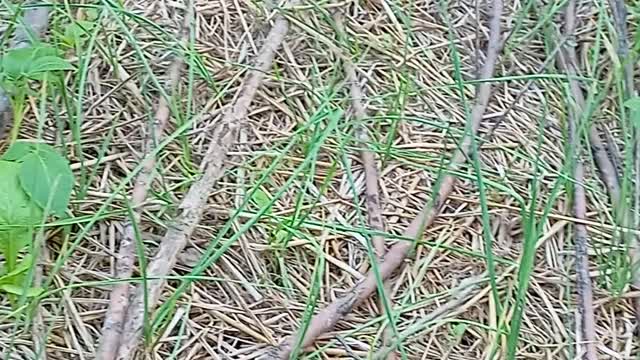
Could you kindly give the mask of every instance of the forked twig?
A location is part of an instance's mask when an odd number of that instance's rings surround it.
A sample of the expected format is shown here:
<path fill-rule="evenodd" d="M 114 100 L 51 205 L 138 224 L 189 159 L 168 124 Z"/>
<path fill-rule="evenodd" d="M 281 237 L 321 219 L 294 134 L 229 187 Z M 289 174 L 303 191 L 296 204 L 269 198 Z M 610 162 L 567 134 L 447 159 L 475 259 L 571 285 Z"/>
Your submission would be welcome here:
<path fill-rule="evenodd" d="M 408 238 L 415 239 L 421 236 L 425 227 L 430 226 L 442 208 L 456 181 L 456 177 L 451 175 L 465 163 L 473 141 L 481 122 L 491 95 L 491 83 L 482 81 L 477 88 L 476 98 L 471 115 L 471 131 L 463 140 L 460 148 L 454 155 L 447 172 L 432 202 L 425 205 L 418 215 L 409 225 L 403 235 Z M 313 317 L 305 332 L 294 334 L 267 355 L 267 359 L 288 359 L 296 344 L 305 347 L 311 345 L 318 336 L 332 328 L 338 321 L 342 319 L 356 306 L 368 298 L 377 287 L 376 275 L 370 270 L 364 279 L 353 288 L 344 296 L 330 304 Z M 480 79 L 488 79 L 492 77 L 500 48 L 500 19 L 503 9 L 503 0 L 492 0 L 492 5 L 488 46 L 486 59 L 480 74 Z M 384 261 L 380 263 L 378 268 L 380 277 L 385 280 L 402 264 L 414 244 L 410 241 L 400 241 L 393 246 L 385 256 Z"/>
<path fill-rule="evenodd" d="M 155 307 L 165 283 L 164 279 L 173 268 L 177 260 L 177 256 L 185 246 L 200 220 L 207 202 L 209 192 L 224 173 L 225 163 L 229 151 L 235 142 L 237 130 L 245 121 L 250 106 L 265 74 L 270 70 L 276 51 L 280 46 L 289 28 L 289 22 L 283 15 L 278 14 L 255 61 L 254 67 L 247 74 L 235 100 L 213 132 L 208 149 L 201 163 L 202 175 L 188 190 L 179 207 L 180 211 L 162 239 L 157 253 L 147 267 L 146 276 L 151 279 L 137 287 L 134 298 L 128 309 L 120 347 L 117 358 L 119 360 L 131 359 L 142 331 L 145 312 Z M 290 0 L 284 7 L 289 8 L 297 4 L 299 0 Z"/>

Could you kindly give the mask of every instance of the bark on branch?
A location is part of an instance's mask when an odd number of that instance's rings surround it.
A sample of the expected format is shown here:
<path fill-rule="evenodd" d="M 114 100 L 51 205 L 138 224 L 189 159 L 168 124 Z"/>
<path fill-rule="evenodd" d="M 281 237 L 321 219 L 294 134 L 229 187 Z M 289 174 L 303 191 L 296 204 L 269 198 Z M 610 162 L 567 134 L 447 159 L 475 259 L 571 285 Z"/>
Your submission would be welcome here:
<path fill-rule="evenodd" d="M 352 108 L 353 114 L 357 123 L 355 131 L 357 140 L 360 147 L 360 156 L 364 170 L 365 186 L 365 199 L 368 224 L 371 229 L 378 233 L 384 232 L 384 226 L 379 191 L 379 177 L 374 152 L 368 148 L 370 140 L 367 129 L 363 122 L 366 118 L 366 110 L 363 103 L 364 95 L 356 71 L 355 65 L 348 59 L 344 59 L 344 68 L 346 80 L 350 85 L 350 91 Z M 386 250 L 384 237 L 381 235 L 372 235 L 371 240 L 375 253 L 377 263 L 377 267 L 384 257 Z M 377 304 L 379 313 L 386 313 L 385 308 L 384 299 L 390 299 L 391 293 L 389 283 L 385 282 L 383 292 L 383 296 L 379 297 Z M 344 34 L 343 15 L 339 13 L 336 16 L 336 23 L 340 39 Z M 383 338 L 383 342 L 385 347 L 391 344 L 391 339 L 390 326 L 384 331 Z M 397 357 L 395 351 L 390 351 L 386 358 L 392 360 Z"/>
<path fill-rule="evenodd" d="M 128 281 L 133 275 L 135 256 L 135 228 L 140 221 L 149 186 L 153 180 L 156 163 L 156 158 L 148 156 L 162 137 L 165 127 L 170 116 L 170 107 L 168 101 L 164 96 L 160 95 L 153 123 L 150 124 L 142 155 L 144 161 L 141 170 L 135 178 L 131 202 L 132 218 L 124 224 L 122 237 L 120 241 L 120 246 L 116 261 L 115 272 L 115 278 L 119 281 L 113 288 L 110 295 L 110 300 L 103 325 L 101 342 L 96 355 L 96 360 L 115 360 L 120 343 L 125 316 L 129 303 L 129 295 L 131 286 Z M 182 55 L 176 54 L 174 59 L 168 71 L 169 77 L 167 96 L 172 96 L 179 80 L 184 61 Z M 187 12 L 184 16 L 184 20 L 181 26 L 179 38 L 182 45 L 186 46 L 189 35 L 189 27 L 193 18 L 193 6 L 188 6 Z"/>
<path fill-rule="evenodd" d="M 280 46 L 289 28 L 289 23 L 284 16 L 278 14 L 255 61 L 254 68 L 247 73 L 236 99 L 214 130 L 208 149 L 201 164 L 202 175 L 189 189 L 179 207 L 180 213 L 169 228 L 161 241 L 157 254 L 148 265 L 146 273 L 151 280 L 147 281 L 145 295 L 144 283 L 137 287 L 134 298 L 129 307 L 117 359 L 122 360 L 131 359 L 141 334 L 146 311 L 155 307 L 165 283 L 164 279 L 173 268 L 177 260 L 177 256 L 185 246 L 202 216 L 210 191 L 224 173 L 224 167 L 228 152 L 235 142 L 237 129 L 245 122 L 249 107 L 266 73 L 270 70 L 276 51 Z M 285 7 L 295 6 L 299 0 L 289 0 Z M 149 298 L 145 307 L 146 294 Z"/>
<path fill-rule="evenodd" d="M 613 15 L 615 27 L 617 35 L 617 55 L 622 67 L 623 85 L 624 83 L 623 95 L 623 99 L 626 100 L 636 95 L 634 84 L 634 78 L 633 57 L 629 55 L 629 50 L 627 22 L 627 11 L 626 6 L 623 0 L 610 0 L 609 2 Z M 634 127 L 633 132 L 633 143 L 635 182 L 633 193 L 633 215 L 629 215 L 628 224 L 637 229 L 640 224 L 640 129 Z M 630 252 L 632 264 L 632 269 L 637 269 L 640 262 L 640 242 L 636 236 L 634 236 L 632 246 L 634 247 Z M 637 327 L 635 328 L 640 328 L 640 299 L 634 298 L 634 304 Z M 633 286 L 636 290 L 640 290 L 640 275 L 637 270 L 632 275 Z M 621 109 L 621 111 L 626 111 L 626 109 Z"/>
<path fill-rule="evenodd" d="M 305 333 L 294 334 L 267 355 L 267 359 L 288 359 L 294 348 L 298 343 L 303 348 L 312 344 L 317 337 L 333 328 L 337 322 L 350 313 L 352 309 L 370 296 L 377 288 L 376 275 L 370 270 L 364 279 L 353 288 L 344 296 L 330 304 L 313 317 Z M 409 225 L 403 235 L 408 238 L 415 239 L 421 237 L 424 229 L 431 225 L 451 192 L 456 181 L 455 176 L 447 175 L 443 180 L 432 202 L 426 205 L 419 214 Z M 475 102 L 471 115 L 471 131 L 463 140 L 460 149 L 455 154 L 450 164 L 450 170 L 458 169 L 464 164 L 475 136 L 480 125 L 491 95 L 491 82 L 483 82 L 478 85 Z M 480 73 L 479 79 L 490 79 L 493 75 L 495 66 L 501 46 L 500 19 L 503 9 L 503 4 L 502 0 L 491 1 L 488 49 L 486 59 Z M 413 246 L 413 242 L 407 241 L 400 241 L 393 246 L 385 256 L 384 261 L 379 264 L 379 273 L 382 279 L 387 279 L 395 269 L 401 265 Z M 455 171 L 447 171 L 449 175 Z"/>
<path fill-rule="evenodd" d="M 576 281 L 578 310 L 580 315 L 580 337 L 583 341 L 576 347 L 585 349 L 577 354 L 583 353 L 582 358 L 588 360 L 597 360 L 597 356 L 592 287 L 589 271 L 588 252 L 588 234 L 585 224 L 575 223 L 574 227 L 575 263 L 577 279 Z M 570 144 L 567 161 L 571 162 L 575 160 L 575 164 L 571 164 L 572 174 L 575 180 L 574 189 L 573 210 L 575 218 L 583 221 L 586 217 L 586 199 L 584 185 L 584 167 L 581 159 L 582 149 L 579 133 L 579 119 L 581 119 L 585 104 L 577 102 L 569 105 L 569 135 L 568 140 Z M 565 15 L 566 22 L 565 31 L 565 36 L 572 36 L 575 32 L 575 0 L 569 0 Z M 559 60 L 571 78 L 575 78 L 575 58 L 570 61 L 571 51 L 567 52 L 567 44 L 559 54 Z M 571 87 L 574 91 L 578 87 Z"/>
<path fill-rule="evenodd" d="M 611 147 L 601 140 L 597 126 L 593 125 L 588 129 L 588 136 L 591 149 L 600 177 L 606 188 L 611 202 L 615 218 L 624 227 L 629 227 L 632 223 L 632 216 L 621 193 L 618 170 L 615 163 L 619 163 L 615 154 L 608 151 Z M 585 108 L 585 101 L 583 92 L 577 79 L 578 71 L 578 64 L 575 47 L 567 43 L 558 56 L 558 65 L 569 77 L 569 86 L 573 100 L 582 112 Z M 568 2 L 565 18 L 565 36 L 570 37 L 575 36 L 576 21 L 575 0 Z M 632 261 L 635 265 L 640 258 L 638 239 L 636 235 L 632 235 L 632 241 L 630 249 L 630 256 Z M 635 314 L 637 321 L 640 321 L 640 299 L 634 298 Z M 633 274 L 633 285 L 640 290 L 640 279 L 639 274 Z"/>

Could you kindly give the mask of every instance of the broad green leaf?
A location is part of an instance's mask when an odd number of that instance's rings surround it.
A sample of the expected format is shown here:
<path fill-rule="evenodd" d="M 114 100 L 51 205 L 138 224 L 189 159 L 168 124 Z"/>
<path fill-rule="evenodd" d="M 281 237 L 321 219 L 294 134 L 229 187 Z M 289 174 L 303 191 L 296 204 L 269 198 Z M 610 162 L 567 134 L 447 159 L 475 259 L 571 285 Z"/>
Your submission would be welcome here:
<path fill-rule="evenodd" d="M 20 263 L 15 266 L 15 269 L 6 273 L 0 277 L 0 284 L 9 284 L 13 283 L 13 284 L 17 283 L 24 273 L 29 270 L 32 265 L 32 261 L 31 256 L 27 255 Z M 7 269 L 2 269 L 5 270 Z"/>
<path fill-rule="evenodd" d="M 2 71 L 11 77 L 17 77 L 27 72 L 33 55 L 33 48 L 21 48 L 19 49 L 13 49 L 9 51 L 3 56 L 2 61 Z"/>
<path fill-rule="evenodd" d="M 12 145 L 0 159 L 0 160 L 15 161 L 20 161 L 27 155 L 35 151 L 34 144 L 32 143 L 22 141 L 18 141 Z"/>
<path fill-rule="evenodd" d="M 42 210 L 35 204 L 29 198 L 21 186 L 19 178 L 21 164 L 7 161 L 0 160 L 0 233 L 17 230 L 16 226 L 33 226 L 39 224 L 42 220 Z"/>
<path fill-rule="evenodd" d="M 625 101 L 624 106 L 631 109 L 640 110 L 640 97 L 636 96 Z"/>
<path fill-rule="evenodd" d="M 288 236 L 289 234 L 289 232 L 285 230 L 278 230 L 275 235 L 276 244 L 283 244 Z"/>
<path fill-rule="evenodd" d="M 84 43 L 84 39 L 88 37 L 89 33 L 95 25 L 95 23 L 90 21 L 77 21 L 67 25 L 64 32 L 64 40 L 69 46 L 80 45 L 80 46 Z"/>
<path fill-rule="evenodd" d="M 86 14 L 86 19 L 88 19 L 90 21 L 94 21 L 98 19 L 98 14 L 99 16 L 98 10 L 94 8 L 88 8 L 90 9 L 86 9 L 85 16 Z"/>
<path fill-rule="evenodd" d="M 13 78 L 16 78 L 20 76 L 29 76 L 33 65 L 36 60 L 42 57 L 58 57 L 57 51 L 53 48 L 40 45 L 31 47 L 12 49 L 7 52 L 2 58 L 2 72 L 7 75 Z"/>
<path fill-rule="evenodd" d="M 31 226 L 27 228 L 17 228 L 6 231 L 0 231 L 0 249 L 5 259 L 5 270 L 9 272 L 16 271 L 19 253 L 30 244 L 33 238 L 33 231 Z"/>
<path fill-rule="evenodd" d="M 70 199 L 71 192 L 74 182 L 73 175 L 66 159 L 53 150 L 51 147 L 39 145 L 37 151 L 24 157 L 19 177 L 21 186 L 33 201 L 34 201 L 43 209 L 49 208 L 54 214 L 62 215 L 66 209 Z"/>
<path fill-rule="evenodd" d="M 11 272 L 15 270 L 19 252 L 29 244 L 32 240 L 33 226 L 39 224 L 42 220 L 42 211 L 27 195 L 20 186 L 19 175 L 21 165 L 18 163 L 0 160 L 0 248 L 5 260 L 5 267 L 7 272 Z"/>
<path fill-rule="evenodd" d="M 12 284 L 0 284 L 0 289 L 8 293 L 20 296 L 34 297 L 38 296 L 43 293 L 43 288 L 24 288 L 24 287 Z"/>
<path fill-rule="evenodd" d="M 60 57 L 52 56 L 44 56 L 34 60 L 30 68 L 29 74 L 31 75 L 40 73 L 45 72 L 54 71 L 73 70 L 74 68 L 71 64 L 64 59 Z"/>

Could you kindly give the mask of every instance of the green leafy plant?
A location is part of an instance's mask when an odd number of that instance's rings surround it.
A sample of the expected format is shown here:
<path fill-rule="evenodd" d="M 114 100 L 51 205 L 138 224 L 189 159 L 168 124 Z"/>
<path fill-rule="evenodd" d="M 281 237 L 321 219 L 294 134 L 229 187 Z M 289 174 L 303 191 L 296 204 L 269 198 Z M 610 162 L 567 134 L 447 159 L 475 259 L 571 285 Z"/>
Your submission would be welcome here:
<path fill-rule="evenodd" d="M 23 142 L 16 142 L 0 159 L 0 252 L 3 256 L 4 260 L 0 269 L 0 289 L 14 296 L 19 295 L 33 296 L 39 293 L 41 289 L 26 288 L 22 285 L 27 271 L 33 263 L 33 258 L 28 250 L 26 255 L 21 256 L 25 249 L 31 250 L 34 230 L 50 212 L 59 216 L 64 214 L 70 199 L 74 178 L 67 160 L 56 152 L 53 147 L 43 144 L 34 144 Z"/>
<path fill-rule="evenodd" d="M 67 48 L 74 49 L 82 48 L 89 39 L 93 30 L 98 24 L 98 19 L 99 17 L 98 10 L 89 8 L 90 9 L 85 9 L 85 15 L 84 19 L 73 19 L 68 23 L 64 24 L 58 29 L 54 29 L 53 32 L 60 40 L 60 44 Z"/>
<path fill-rule="evenodd" d="M 11 102 L 13 109 L 13 125 L 11 135 L 11 142 L 15 142 L 23 117 L 27 96 L 31 94 L 31 90 L 29 87 L 29 82 L 35 80 L 42 80 L 56 76 L 55 74 L 60 71 L 74 70 L 73 66 L 63 58 L 61 53 L 54 48 L 40 44 L 35 44 L 29 47 L 9 49 L 0 60 L 0 83 L 5 91 L 11 95 Z"/>

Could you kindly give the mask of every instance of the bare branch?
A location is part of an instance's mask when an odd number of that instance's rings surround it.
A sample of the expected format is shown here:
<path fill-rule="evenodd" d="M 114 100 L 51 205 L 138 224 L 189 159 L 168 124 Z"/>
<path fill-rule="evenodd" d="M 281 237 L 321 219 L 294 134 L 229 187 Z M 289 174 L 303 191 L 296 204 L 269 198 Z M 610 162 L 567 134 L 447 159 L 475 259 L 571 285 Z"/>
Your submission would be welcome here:
<path fill-rule="evenodd" d="M 115 267 L 115 279 L 119 281 L 113 288 L 111 292 L 109 306 L 106 313 L 102 331 L 101 343 L 96 355 L 97 360 L 112 360 L 116 358 L 126 312 L 129 305 L 129 295 L 131 286 L 127 281 L 132 277 L 135 259 L 135 224 L 139 224 L 148 189 L 153 179 L 156 162 L 155 157 L 148 156 L 162 137 L 165 127 L 170 116 L 170 109 L 168 101 L 164 96 L 160 96 L 153 122 L 150 124 L 142 155 L 144 160 L 141 170 L 135 178 L 131 204 L 132 210 L 132 219 L 125 223 Z M 174 59 L 168 71 L 169 77 L 168 96 L 173 93 L 179 81 L 181 71 L 184 63 L 181 55 L 176 54 Z M 193 6 L 187 5 L 188 9 L 181 27 L 179 39 L 182 45 L 186 45 L 189 34 L 189 27 L 193 18 Z"/>
<path fill-rule="evenodd" d="M 588 233 L 585 225 L 577 222 L 574 226 L 574 234 L 577 282 L 577 300 L 580 317 L 579 337 L 582 341 L 575 346 L 580 348 L 584 345 L 584 352 L 578 350 L 577 353 L 583 353 L 583 359 L 590 360 L 597 360 L 597 356 L 593 302 L 592 286 L 589 274 L 588 243 Z M 574 217 L 583 221 L 586 217 L 586 199 L 584 187 L 584 170 L 581 158 L 582 148 L 578 128 L 578 123 L 584 109 L 584 103 L 578 103 L 569 107 L 569 135 L 568 140 L 570 145 L 567 162 L 575 159 L 576 163 L 571 165 L 572 173 L 575 180 L 574 187 Z M 572 36 L 575 31 L 575 0 L 569 0 L 565 15 L 566 20 L 565 35 Z M 570 58 L 571 52 L 566 52 L 566 47 L 559 54 L 560 62 L 564 65 L 571 80 L 575 74 L 575 58 Z M 580 89 L 572 85 L 571 90 Z"/>
<path fill-rule="evenodd" d="M 378 233 L 371 238 L 375 253 L 377 264 L 381 262 L 386 251 L 384 237 L 378 234 L 384 231 L 384 226 L 380 202 L 379 189 L 379 177 L 374 153 L 367 147 L 370 140 L 367 129 L 363 122 L 366 117 L 366 110 L 363 103 L 364 95 L 357 76 L 354 64 L 349 59 L 344 59 L 344 68 L 346 80 L 350 85 L 352 108 L 357 124 L 356 129 L 356 138 L 361 149 L 360 154 L 364 170 L 365 178 L 365 200 L 367 211 L 368 224 L 371 229 Z M 382 296 L 378 300 L 378 308 L 381 313 L 385 313 L 385 308 L 384 299 L 390 299 L 391 290 L 388 282 L 385 282 Z M 341 32 L 340 37 L 344 34 L 343 16 L 340 12 L 336 16 L 337 29 Z M 390 345 L 391 335 L 389 326 L 384 332 L 383 337 L 383 342 L 385 347 Z M 390 351 L 386 358 L 390 360 L 397 358 L 395 351 Z"/>
<path fill-rule="evenodd" d="M 589 273 L 588 254 L 587 250 L 588 246 L 588 236 L 586 226 L 577 222 L 574 226 L 575 240 L 576 264 L 578 303 L 578 310 L 581 316 L 581 325 L 582 337 L 586 351 L 583 359 L 592 360 L 597 360 L 595 321 L 593 306 L 593 297 L 591 280 Z M 575 185 L 574 190 L 574 215 L 577 219 L 586 220 L 586 198 L 583 184 L 584 178 L 584 172 L 582 162 L 578 160 L 574 170 Z"/>
<path fill-rule="evenodd" d="M 589 130 L 589 140 L 593 156 L 599 172 L 600 177 L 607 189 L 616 219 L 621 222 L 622 226 L 626 227 L 631 224 L 631 217 L 622 197 L 620 186 L 618 171 L 616 165 L 620 160 L 611 160 L 616 155 L 606 150 L 610 147 L 601 140 L 597 126 L 592 125 Z M 575 47 L 567 44 L 559 54 L 558 59 L 558 63 L 562 70 L 566 72 L 569 77 L 569 84 L 572 97 L 581 113 L 585 107 L 585 99 L 580 85 L 576 79 L 578 72 L 578 64 Z M 576 19 L 575 8 L 575 0 L 571 0 L 568 4 L 565 16 L 565 36 L 570 37 L 575 36 Z M 633 235 L 633 243 L 630 249 L 631 258 L 635 265 L 640 257 L 637 249 L 639 249 L 637 236 Z M 640 322 L 640 299 L 636 298 L 634 304 L 636 315 L 636 319 Z M 638 274 L 633 274 L 633 283 L 636 288 L 640 288 L 640 278 Z"/>
<path fill-rule="evenodd" d="M 265 74 L 270 70 L 273 59 L 289 28 L 289 23 L 285 17 L 279 14 L 275 19 L 274 23 L 256 60 L 253 69 L 248 72 L 235 101 L 213 132 L 209 147 L 201 165 L 204 173 L 190 188 L 179 206 L 181 213 L 175 218 L 174 223 L 167 231 L 161 242 L 157 253 L 147 267 L 147 276 L 153 279 L 137 287 L 135 295 L 128 310 L 117 360 L 131 359 L 142 331 L 145 312 L 155 307 L 165 283 L 164 279 L 174 267 L 178 254 L 182 251 L 200 220 L 207 202 L 209 192 L 224 173 L 225 162 L 229 150 L 234 144 L 237 130 L 245 121 L 249 107 Z M 290 0 L 286 7 L 297 5 L 299 0 Z M 149 303 L 145 304 L 146 295 Z M 143 286 L 147 286 L 146 293 Z"/>
<path fill-rule="evenodd" d="M 633 71 L 633 60 L 629 53 L 627 21 L 627 11 L 626 6 L 623 0 L 609 0 L 610 5 L 613 15 L 615 27 L 617 35 L 617 53 L 618 59 L 622 65 L 624 89 L 623 98 L 626 100 L 636 95 L 634 84 Z M 633 195 L 633 207 L 634 211 L 628 220 L 630 225 L 636 228 L 640 225 L 640 129 L 634 127 L 633 134 L 633 143 L 635 181 Z M 633 244 L 634 248 L 631 252 L 632 269 L 637 269 L 638 264 L 640 264 L 640 242 L 635 235 Z M 636 315 L 636 321 L 640 325 L 640 299 L 636 298 L 634 304 Z M 633 285 L 636 289 L 640 289 L 640 276 L 636 270 L 633 274 Z"/>
<path fill-rule="evenodd" d="M 305 333 L 296 334 L 285 340 L 282 344 L 267 355 L 267 359 L 288 359 L 295 345 L 299 343 L 303 347 L 311 345 L 318 336 L 332 328 L 356 306 L 370 296 L 377 287 L 376 275 L 370 270 L 366 277 L 344 296 L 330 304 L 318 313 L 311 321 Z M 480 125 L 491 94 L 491 82 L 483 82 L 478 85 L 475 102 L 471 115 L 471 133 L 464 137 L 461 147 L 455 154 L 450 164 L 451 170 L 446 173 L 451 174 L 465 163 L 474 137 Z M 425 227 L 431 225 L 451 192 L 456 181 L 455 176 L 447 175 L 443 180 L 432 203 L 426 204 L 419 214 L 408 226 L 403 235 L 408 238 L 416 239 L 421 236 Z M 489 40 L 486 59 L 480 73 L 480 79 L 488 79 L 492 77 L 500 48 L 500 19 L 503 9 L 503 0 L 492 0 Z M 400 241 L 393 246 L 385 256 L 378 269 L 382 279 L 386 279 L 401 265 L 413 246 L 413 242 L 407 241 Z"/>

